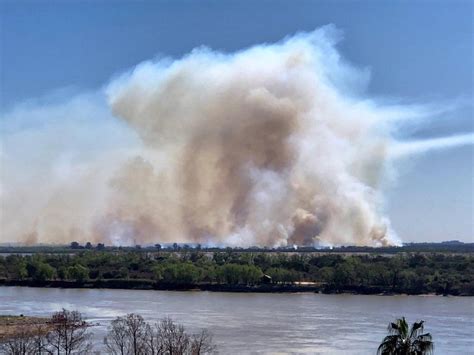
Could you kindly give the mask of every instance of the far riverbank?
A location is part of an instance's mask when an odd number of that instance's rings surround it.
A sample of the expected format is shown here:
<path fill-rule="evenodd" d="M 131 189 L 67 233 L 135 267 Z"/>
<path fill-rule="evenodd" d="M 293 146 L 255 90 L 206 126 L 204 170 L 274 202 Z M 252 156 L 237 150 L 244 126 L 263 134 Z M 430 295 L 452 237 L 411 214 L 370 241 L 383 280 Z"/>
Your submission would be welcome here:
<path fill-rule="evenodd" d="M 391 290 L 380 287 L 374 287 L 356 286 L 345 289 L 338 289 L 332 288 L 328 285 L 304 284 L 283 284 L 279 285 L 271 284 L 263 284 L 251 286 L 247 285 L 197 284 L 199 285 L 187 285 L 165 284 L 157 283 L 151 280 L 96 280 L 88 282 L 81 282 L 54 280 L 48 281 L 20 280 L 0 280 L 0 286 L 9 287 L 17 286 L 24 287 L 49 288 L 80 289 L 110 289 L 133 290 L 181 291 L 198 291 L 221 292 L 248 293 L 309 293 L 332 294 L 373 295 L 393 296 L 398 295 L 442 296 L 461 296 L 468 297 L 474 295 L 454 293 L 449 294 L 423 293 L 413 293 L 395 292 Z"/>
<path fill-rule="evenodd" d="M 407 254 L 388 257 L 380 255 L 335 255 L 244 253 L 229 251 L 210 254 L 195 250 L 178 253 L 162 252 L 151 254 L 128 251 L 113 253 L 90 250 L 73 255 L 51 254 L 19 255 L 0 256 L 0 285 L 63 288 L 166 290 L 197 290 L 217 292 L 289 293 L 304 292 L 334 294 L 340 293 L 361 294 L 404 294 L 413 295 L 430 294 L 464 296 L 474 296 L 474 254 L 453 255 L 440 253 L 428 254 Z"/>

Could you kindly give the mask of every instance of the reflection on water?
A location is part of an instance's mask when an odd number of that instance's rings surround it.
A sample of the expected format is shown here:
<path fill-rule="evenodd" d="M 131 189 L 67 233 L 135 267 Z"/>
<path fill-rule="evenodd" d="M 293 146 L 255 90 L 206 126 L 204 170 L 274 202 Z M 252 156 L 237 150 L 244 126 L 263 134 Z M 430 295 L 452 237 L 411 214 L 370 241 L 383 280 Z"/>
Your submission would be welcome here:
<path fill-rule="evenodd" d="M 127 290 L 97 290 L 0 287 L 0 314 L 23 314 L 44 316 L 63 308 L 80 310 L 90 321 L 101 324 L 93 328 L 95 347 L 100 348 L 110 320 L 117 316 L 132 312 L 141 314 L 149 322 L 168 316 L 183 324 L 191 332 L 206 327 L 212 332 L 221 354 L 276 353 L 320 353 L 361 354 L 374 353 L 385 333 L 388 322 L 403 315 L 411 322 L 423 318 L 426 322 L 426 330 L 432 333 L 437 354 L 467 354 L 473 352 L 474 344 L 472 337 L 474 333 L 474 298 L 446 297 L 336 295 L 301 294 L 255 294 Z"/>

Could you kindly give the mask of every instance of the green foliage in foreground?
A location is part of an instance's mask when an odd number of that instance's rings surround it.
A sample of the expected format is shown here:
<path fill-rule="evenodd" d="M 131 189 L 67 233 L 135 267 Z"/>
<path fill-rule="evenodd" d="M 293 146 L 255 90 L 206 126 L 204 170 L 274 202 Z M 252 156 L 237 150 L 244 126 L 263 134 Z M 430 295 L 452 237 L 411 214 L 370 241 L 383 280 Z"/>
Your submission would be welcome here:
<path fill-rule="evenodd" d="M 313 282 L 329 292 L 350 291 L 363 292 L 374 288 L 383 292 L 418 294 L 426 293 L 474 295 L 474 257 L 470 254 L 461 254 L 455 255 L 439 253 L 427 254 L 399 254 L 395 256 L 363 255 L 276 253 L 241 253 L 233 251 L 221 252 L 205 252 L 194 250 L 179 253 L 167 252 L 157 252 L 149 253 L 126 251 L 113 253 L 89 250 L 74 254 L 45 254 L 0 256 L 0 278 L 8 281 L 27 280 L 34 282 L 44 282 L 48 280 L 58 280 L 80 282 L 99 280 L 147 280 L 157 285 L 188 286 L 207 284 L 252 286 L 270 282 L 275 285 L 292 284 L 296 282 Z"/>
<path fill-rule="evenodd" d="M 427 355 L 433 353 L 434 347 L 430 333 L 423 333 L 424 329 L 424 321 L 415 322 L 410 329 L 404 317 L 403 317 L 388 325 L 388 330 L 389 334 L 384 338 L 377 351 L 377 355 Z"/>

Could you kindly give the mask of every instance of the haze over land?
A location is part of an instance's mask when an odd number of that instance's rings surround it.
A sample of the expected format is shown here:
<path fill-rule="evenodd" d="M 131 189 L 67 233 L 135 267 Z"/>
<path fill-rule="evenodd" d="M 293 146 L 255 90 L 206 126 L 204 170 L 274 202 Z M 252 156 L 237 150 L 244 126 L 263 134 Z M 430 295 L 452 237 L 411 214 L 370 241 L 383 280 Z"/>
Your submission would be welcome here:
<path fill-rule="evenodd" d="M 394 179 L 398 160 L 410 154 L 474 143 L 472 133 L 433 140 L 402 142 L 395 138 L 406 120 L 419 125 L 429 122 L 429 118 L 452 109 L 450 105 L 413 105 L 389 104 L 363 94 L 370 77 L 367 71 L 355 68 L 343 60 L 335 47 L 342 34 L 331 25 L 310 33 L 300 33 L 275 44 L 263 44 L 234 53 L 221 53 L 205 48 L 197 48 L 181 59 L 163 58 L 143 63 L 114 79 L 97 92 L 70 95 L 60 103 L 32 103 L 17 107 L 6 114 L 6 122 L 57 117 L 50 126 L 37 128 L 33 125 L 19 133 L 6 134 L 2 156 L 2 186 L 1 242 L 39 243 L 50 242 L 91 241 L 124 245 L 175 241 L 237 246 L 260 245 L 386 245 L 400 242 L 384 211 L 384 186 Z M 27 152 L 35 161 L 19 161 L 12 152 L 26 139 L 44 143 L 63 135 L 65 141 L 55 146 L 44 144 L 42 150 Z M 77 146 L 83 148 L 80 156 L 68 155 L 66 147 L 71 130 Z M 92 127 L 81 124 L 85 118 L 100 116 L 108 117 L 106 121 Z M 121 144 L 121 149 L 99 142 L 110 136 Z M 49 160 L 51 152 L 64 149 L 65 153 L 53 161 Z"/>

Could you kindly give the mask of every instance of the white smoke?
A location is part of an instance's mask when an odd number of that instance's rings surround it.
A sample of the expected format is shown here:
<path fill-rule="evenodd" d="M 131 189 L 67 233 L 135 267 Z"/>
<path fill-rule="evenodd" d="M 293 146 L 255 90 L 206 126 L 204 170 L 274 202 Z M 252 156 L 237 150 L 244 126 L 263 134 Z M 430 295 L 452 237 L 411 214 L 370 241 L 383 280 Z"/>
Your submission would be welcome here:
<path fill-rule="evenodd" d="M 474 134 L 470 133 L 438 138 L 400 142 L 395 143 L 391 149 L 391 158 L 402 158 L 409 155 L 426 153 L 433 150 L 438 150 L 461 146 L 474 144 Z"/>
<path fill-rule="evenodd" d="M 385 245 L 399 242 L 383 212 L 383 195 L 380 187 L 392 158 L 425 148 L 408 148 L 396 141 L 393 135 L 400 120 L 416 119 L 427 114 L 426 108 L 419 106 L 384 106 L 361 96 L 360 92 L 369 79 L 366 71 L 360 72 L 343 61 L 334 47 L 340 34 L 332 27 L 326 27 L 312 33 L 296 35 L 277 44 L 256 46 L 233 54 L 224 54 L 200 47 L 178 61 L 169 59 L 143 63 L 110 83 L 106 91 L 112 115 L 126 123 L 127 127 L 121 126 L 99 100 L 95 105 L 74 105 L 74 100 L 65 105 L 68 124 L 74 122 L 75 127 L 67 127 L 59 119 L 40 129 L 43 140 L 23 135 L 39 131 L 32 128 L 7 136 L 2 155 L 2 228 L 0 241 L 39 242 L 99 241 L 122 244 L 182 241 L 230 245 L 300 245 L 327 244 Z M 21 168 L 14 152 L 20 141 L 39 141 L 43 152 L 31 178 L 18 177 L 27 167 Z M 80 129 L 88 138 L 94 130 L 96 142 L 79 142 L 80 147 L 93 146 L 86 155 L 80 149 L 65 149 Z M 29 147 L 24 154 L 24 164 L 29 164 L 35 152 Z M 52 142 L 54 154 L 43 154 Z M 108 117 L 105 124 L 97 119 L 97 115 Z M 70 151 L 81 151 L 80 157 L 75 157 Z M 448 146 L 438 141 L 429 146 Z M 83 122 L 76 116 L 89 117 Z"/>

